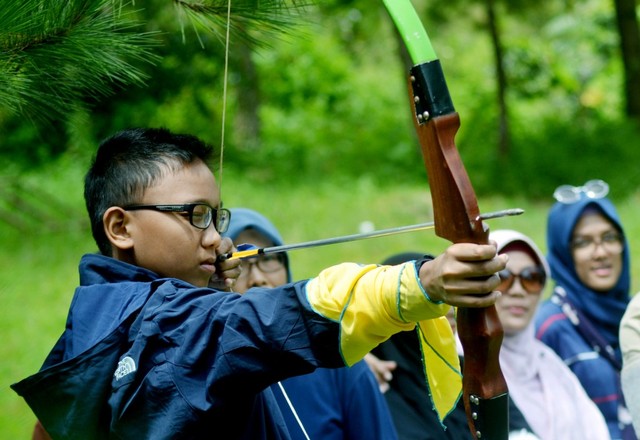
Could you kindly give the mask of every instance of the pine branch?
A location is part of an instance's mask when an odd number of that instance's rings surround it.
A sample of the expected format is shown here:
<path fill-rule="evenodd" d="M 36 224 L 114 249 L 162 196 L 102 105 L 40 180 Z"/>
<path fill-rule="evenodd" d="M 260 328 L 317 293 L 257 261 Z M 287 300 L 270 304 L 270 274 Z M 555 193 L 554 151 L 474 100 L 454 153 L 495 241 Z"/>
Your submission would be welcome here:
<path fill-rule="evenodd" d="M 152 51 L 156 43 L 153 32 L 144 32 L 131 6 L 135 4 L 133 0 L 4 0 L 0 12 L 0 110 L 6 109 L 10 112 L 45 120 L 53 120 L 81 107 L 84 96 L 107 96 L 117 88 L 134 84 L 143 85 L 147 76 L 138 66 L 145 63 L 156 63 L 160 58 Z M 258 39 L 249 32 L 280 34 L 288 32 L 299 17 L 299 12 L 313 0 L 203 0 L 198 2 L 185 0 L 172 0 L 176 7 L 184 36 L 184 17 L 188 20 L 198 34 L 199 29 L 213 33 L 224 43 L 227 23 L 228 1 L 231 1 L 230 30 L 234 36 L 262 45 L 268 38 Z"/>
<path fill-rule="evenodd" d="M 198 35 L 198 28 L 202 28 L 217 36 L 220 41 L 224 42 L 227 24 L 228 6 L 229 1 L 231 2 L 230 29 L 233 36 L 255 44 L 267 44 L 268 38 L 253 37 L 248 31 L 249 28 L 261 34 L 272 36 L 280 34 L 285 34 L 299 22 L 300 15 L 306 8 L 314 3 L 313 1 L 289 0 L 216 0 L 191 1 L 185 0 L 172 0 L 179 12 L 180 24 L 184 35 L 185 17 Z"/>
<path fill-rule="evenodd" d="M 53 119 L 81 106 L 81 98 L 85 95 L 107 95 L 113 92 L 114 86 L 125 86 L 131 84 L 143 84 L 146 76 L 134 63 L 140 61 L 152 63 L 158 59 L 150 50 L 154 46 L 153 33 L 140 32 L 140 25 L 135 20 L 133 11 L 125 10 L 125 0 L 69 0 L 61 1 L 5 0 L 0 12 L 0 105 L 12 112 L 44 119 Z"/>

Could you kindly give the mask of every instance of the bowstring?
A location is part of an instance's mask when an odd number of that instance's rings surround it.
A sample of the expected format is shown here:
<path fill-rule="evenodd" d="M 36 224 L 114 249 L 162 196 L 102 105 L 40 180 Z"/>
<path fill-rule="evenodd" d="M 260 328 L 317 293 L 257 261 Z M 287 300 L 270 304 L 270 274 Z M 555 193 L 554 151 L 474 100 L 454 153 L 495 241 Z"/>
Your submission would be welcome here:
<path fill-rule="evenodd" d="M 222 120 L 219 163 L 219 172 L 218 170 L 219 177 L 218 181 L 219 199 L 218 209 L 222 207 L 222 190 L 223 170 L 225 139 L 226 116 L 227 104 L 227 93 L 228 77 L 229 61 L 230 33 L 231 11 L 231 0 L 228 0 L 227 5 L 226 31 L 225 40 L 225 55 L 224 62 L 223 87 Z"/>

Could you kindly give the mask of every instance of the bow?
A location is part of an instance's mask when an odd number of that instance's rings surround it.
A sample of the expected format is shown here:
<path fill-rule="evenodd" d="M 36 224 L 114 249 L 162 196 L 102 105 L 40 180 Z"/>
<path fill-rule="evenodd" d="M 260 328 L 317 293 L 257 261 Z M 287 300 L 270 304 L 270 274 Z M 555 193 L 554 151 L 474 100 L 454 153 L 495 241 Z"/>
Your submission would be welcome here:
<path fill-rule="evenodd" d="M 460 126 L 460 120 L 451 100 L 441 66 L 424 28 L 410 0 L 383 0 L 405 43 L 414 64 L 410 71 L 409 88 L 415 124 L 429 181 L 433 206 L 436 235 L 455 243 L 466 242 L 481 244 L 488 242 L 488 229 L 482 221 L 474 191 L 453 139 Z M 498 357 L 503 335 L 503 331 L 494 306 L 484 308 L 459 308 L 457 316 L 458 332 L 464 351 L 463 382 L 463 398 L 469 427 L 474 439 L 491 440 L 506 440 L 508 436 L 508 395 L 506 383 L 501 371 Z"/>

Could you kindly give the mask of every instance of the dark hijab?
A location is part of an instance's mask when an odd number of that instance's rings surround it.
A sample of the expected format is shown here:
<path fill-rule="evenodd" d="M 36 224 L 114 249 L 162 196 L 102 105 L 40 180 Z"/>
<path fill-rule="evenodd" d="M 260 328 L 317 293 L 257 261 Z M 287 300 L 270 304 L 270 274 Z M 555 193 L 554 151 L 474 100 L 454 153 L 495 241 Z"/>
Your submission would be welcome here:
<path fill-rule="evenodd" d="M 577 223 L 584 214 L 586 210 L 601 213 L 624 236 L 624 232 L 617 212 L 611 201 L 607 198 L 591 199 L 583 194 L 577 202 L 569 204 L 558 202 L 552 207 L 548 217 L 547 235 L 548 255 L 547 259 L 551 270 L 551 276 L 555 283 L 566 291 L 568 300 L 585 315 L 600 332 L 607 342 L 617 347 L 619 323 L 629 301 L 630 277 L 629 249 L 626 237 L 623 238 L 622 269 L 621 274 L 615 286 L 609 292 L 597 292 L 584 285 L 578 277 L 573 260 L 571 246 L 572 235 Z"/>
<path fill-rule="evenodd" d="M 243 243 L 235 243 L 238 236 L 244 231 L 252 229 L 271 242 L 273 246 L 280 246 L 284 244 L 282 237 L 275 226 L 266 217 L 254 210 L 246 208 L 231 208 L 231 220 L 225 236 L 229 237 L 234 243 L 237 246 Z M 287 282 L 292 282 L 292 276 L 287 253 L 283 251 L 284 262 L 287 272 Z"/>

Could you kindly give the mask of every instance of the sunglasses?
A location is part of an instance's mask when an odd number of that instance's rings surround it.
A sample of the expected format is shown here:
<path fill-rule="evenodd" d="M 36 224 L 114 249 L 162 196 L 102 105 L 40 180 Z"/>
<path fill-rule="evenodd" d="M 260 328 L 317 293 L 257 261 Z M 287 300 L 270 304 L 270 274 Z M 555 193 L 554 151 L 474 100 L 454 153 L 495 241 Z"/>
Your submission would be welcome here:
<path fill-rule="evenodd" d="M 582 186 L 561 185 L 554 192 L 553 197 L 559 202 L 566 204 L 570 204 L 578 202 L 581 198 L 585 197 L 591 199 L 599 199 L 607 196 L 609 192 L 609 185 L 605 182 L 601 180 L 590 180 Z"/>
<path fill-rule="evenodd" d="M 504 269 L 498 273 L 501 281 L 497 289 L 502 292 L 505 293 L 511 288 L 516 278 L 518 278 L 522 286 L 527 293 L 534 294 L 540 293 L 544 287 L 546 280 L 546 274 L 542 268 L 538 266 L 533 266 L 523 269 L 518 275 L 508 269 Z"/>

